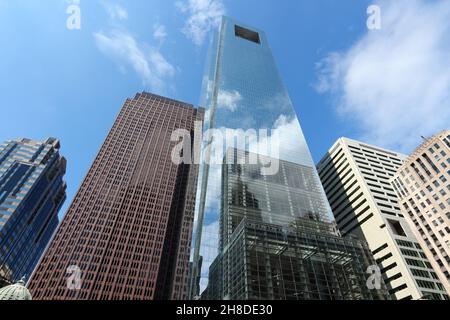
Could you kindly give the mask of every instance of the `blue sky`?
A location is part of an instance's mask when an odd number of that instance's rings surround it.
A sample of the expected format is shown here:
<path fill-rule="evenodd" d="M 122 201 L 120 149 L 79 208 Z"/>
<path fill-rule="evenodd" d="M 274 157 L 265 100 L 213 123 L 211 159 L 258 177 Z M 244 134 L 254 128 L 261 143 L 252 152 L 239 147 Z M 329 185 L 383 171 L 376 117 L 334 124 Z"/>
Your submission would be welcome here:
<path fill-rule="evenodd" d="M 79 0 L 81 15 L 81 30 L 70 30 L 65 26 L 69 15 L 65 12 L 74 0 L 0 0 L 0 78 L 1 110 L 0 141 L 21 137 L 41 139 L 51 136 L 61 139 L 61 152 L 68 160 L 67 174 L 68 196 L 63 213 L 72 199 L 125 99 L 143 90 L 161 94 L 198 105 L 209 33 L 223 13 L 266 31 L 274 55 L 299 117 L 316 163 L 339 136 L 348 136 L 408 153 L 420 140 L 420 135 L 430 135 L 450 126 L 449 18 L 450 4 L 448 0 L 437 1 L 399 0 L 394 2 L 354 0 L 343 1 L 323 0 L 182 0 L 178 1 L 156 0 Z M 382 8 L 382 30 L 370 31 L 366 28 L 367 7 L 374 2 Z"/>

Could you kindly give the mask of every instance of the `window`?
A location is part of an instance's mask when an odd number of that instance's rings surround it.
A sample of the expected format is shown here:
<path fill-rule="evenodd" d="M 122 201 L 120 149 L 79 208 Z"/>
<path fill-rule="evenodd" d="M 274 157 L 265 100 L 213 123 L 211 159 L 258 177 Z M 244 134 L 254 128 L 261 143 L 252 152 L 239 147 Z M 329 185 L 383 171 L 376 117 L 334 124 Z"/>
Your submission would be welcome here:
<path fill-rule="evenodd" d="M 435 286 L 433 282 L 421 280 L 417 280 L 417 283 L 420 287 L 425 288 L 431 289 L 435 289 Z"/>
<path fill-rule="evenodd" d="M 430 278 L 428 271 L 425 271 L 417 269 L 411 268 L 411 270 L 414 276 L 425 278 Z"/>
<path fill-rule="evenodd" d="M 395 235 L 402 236 L 406 236 L 406 234 L 401 225 L 399 221 L 392 220 L 388 220 L 390 226 L 392 231 L 393 231 Z"/>
<path fill-rule="evenodd" d="M 260 44 L 260 38 L 258 33 L 242 27 L 236 25 L 235 28 L 235 35 L 238 37 L 254 42 Z"/>

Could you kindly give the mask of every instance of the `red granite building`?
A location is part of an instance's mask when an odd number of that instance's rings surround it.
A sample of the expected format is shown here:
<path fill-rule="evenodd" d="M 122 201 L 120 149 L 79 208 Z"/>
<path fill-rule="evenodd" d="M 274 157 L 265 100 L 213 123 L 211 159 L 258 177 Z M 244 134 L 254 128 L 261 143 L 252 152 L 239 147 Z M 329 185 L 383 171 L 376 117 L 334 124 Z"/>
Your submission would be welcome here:
<path fill-rule="evenodd" d="M 171 135 L 175 129 L 186 129 L 190 134 L 193 147 L 195 122 L 203 120 L 204 111 L 184 103 L 148 93 L 142 93 L 131 99 L 127 99 L 114 124 L 48 248 L 30 279 L 29 286 L 33 299 L 132 300 L 186 299 L 187 295 L 189 260 L 194 214 L 198 166 L 187 164 L 175 165 L 171 157 L 173 149 L 177 142 L 171 142 Z M 76 266 L 81 272 L 81 288 L 77 289 L 67 283 L 74 279 L 71 266 Z"/>

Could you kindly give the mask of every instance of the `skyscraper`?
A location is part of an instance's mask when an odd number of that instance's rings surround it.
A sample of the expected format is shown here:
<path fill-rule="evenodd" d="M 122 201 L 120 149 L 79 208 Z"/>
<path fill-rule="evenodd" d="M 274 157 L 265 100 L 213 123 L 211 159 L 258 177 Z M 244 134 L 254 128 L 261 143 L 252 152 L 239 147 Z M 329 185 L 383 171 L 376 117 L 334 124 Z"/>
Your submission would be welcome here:
<path fill-rule="evenodd" d="M 207 108 L 205 119 L 205 142 L 197 199 L 197 224 L 193 257 L 193 275 L 199 275 L 191 278 L 191 297 L 217 299 L 331 299 L 383 298 L 382 291 L 370 291 L 366 286 L 365 268 L 371 264 L 371 257 L 365 255 L 364 243 L 341 239 L 334 228 L 332 215 L 294 109 L 279 74 L 267 40 L 263 32 L 228 18 L 223 17 L 219 32 L 212 38 L 203 85 L 202 104 Z M 337 274 L 343 275 L 343 269 L 348 270 L 349 278 L 340 280 Z M 221 135 L 226 141 L 222 144 Z"/>
<path fill-rule="evenodd" d="M 415 233 L 430 261 L 441 278 L 446 290 L 450 295 L 450 130 L 446 130 L 428 139 L 413 152 L 399 169 L 392 182 L 394 188 L 400 200 L 400 207 L 410 226 Z"/>
<path fill-rule="evenodd" d="M 313 177 L 315 169 L 279 159 L 280 168 L 276 174 L 268 175 L 261 173 L 262 165 L 248 164 L 252 154 L 236 149 L 229 149 L 222 173 L 223 197 L 221 205 L 219 255 L 210 267 L 209 284 L 203 298 L 214 299 L 251 300 L 255 299 L 274 300 L 339 300 L 384 299 L 385 290 L 371 290 L 367 284 L 367 270 L 376 263 L 365 242 L 352 239 L 345 239 L 335 234 L 334 225 L 323 221 L 316 215 L 317 207 L 323 205 L 319 196 L 320 185 Z"/>
<path fill-rule="evenodd" d="M 60 142 L 56 139 L 50 138 L 43 142 L 26 139 L 20 139 L 6 142 L 0 145 L 0 275 L 10 282 L 16 282 L 24 277 L 29 277 L 58 225 L 58 212 L 66 197 L 65 191 L 66 187 L 63 177 L 66 169 L 66 161 L 59 153 Z"/>
<path fill-rule="evenodd" d="M 196 165 L 185 163 L 177 164 L 173 162 L 173 151 L 178 142 L 171 141 L 173 132 L 181 129 L 187 132 L 188 142 L 194 142 L 195 122 L 203 120 L 203 110 L 184 103 L 148 93 L 136 94 L 135 99 L 127 99 L 63 220 L 52 242 L 30 280 L 29 287 L 34 299 L 65 299 L 114 300 L 181 299 L 186 298 L 187 290 L 192 227 L 194 218 L 195 194 L 198 169 Z M 79 275 L 77 281 L 69 282 Z M 183 152 L 192 151 L 184 148 Z"/>
<path fill-rule="evenodd" d="M 342 137 L 332 147 L 320 162 L 317 167 L 330 204 L 336 219 L 337 225 L 343 236 L 353 235 L 367 241 L 370 249 L 375 257 L 391 296 L 396 299 L 441 299 L 448 298 L 443 287 L 419 243 L 400 210 L 397 197 L 391 185 L 390 181 L 407 157 L 401 154 Z"/>

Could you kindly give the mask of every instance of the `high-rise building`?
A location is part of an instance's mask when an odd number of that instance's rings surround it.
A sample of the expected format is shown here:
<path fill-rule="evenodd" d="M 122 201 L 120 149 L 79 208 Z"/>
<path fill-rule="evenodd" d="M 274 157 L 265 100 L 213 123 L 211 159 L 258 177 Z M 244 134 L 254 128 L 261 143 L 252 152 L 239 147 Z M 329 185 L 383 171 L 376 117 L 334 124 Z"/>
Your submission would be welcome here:
<path fill-rule="evenodd" d="M 376 260 L 392 298 L 399 299 L 445 299 L 447 296 L 441 282 L 400 210 L 397 197 L 391 185 L 390 181 L 402 164 L 407 156 L 346 138 L 340 138 L 332 147 L 317 166 L 319 174 L 337 223 L 339 229 L 343 236 L 353 235 L 366 240 Z"/>
<path fill-rule="evenodd" d="M 432 264 L 440 277 L 448 293 L 450 294 L 450 131 L 446 130 L 428 139 L 416 149 L 400 168 L 392 181 L 393 186 L 400 200 L 400 207 L 402 211 Z"/>
<path fill-rule="evenodd" d="M 174 162 L 173 153 L 178 142 L 171 141 L 173 133 L 177 130 L 187 131 L 187 139 L 195 150 L 194 131 L 198 121 L 202 127 L 203 110 L 184 103 L 148 93 L 142 93 L 126 101 L 82 184 L 68 210 L 54 238 L 31 278 L 29 287 L 34 299 L 128 300 L 167 299 L 184 299 L 187 295 L 188 273 L 198 168 L 196 164 Z"/>
<path fill-rule="evenodd" d="M 7 141 L 0 145 L 0 276 L 6 282 L 13 283 L 30 276 L 39 259 L 58 225 L 58 212 L 66 197 L 66 186 L 63 178 L 66 168 L 66 160 L 59 154 L 60 142 L 56 139 L 50 138 L 43 142 L 35 141 L 28 139 L 22 139 Z"/>
<path fill-rule="evenodd" d="M 367 290 L 365 271 L 371 260 L 365 253 L 365 243 L 340 239 L 333 223 L 333 218 L 293 106 L 278 71 L 265 35 L 262 31 L 250 27 L 224 16 L 220 29 L 212 38 L 204 80 L 201 106 L 206 106 L 205 127 L 206 141 L 200 173 L 196 210 L 197 216 L 191 285 L 191 297 L 205 299 L 334 299 L 383 298 L 382 290 Z M 350 277 L 345 279 L 345 269 Z"/>
<path fill-rule="evenodd" d="M 229 149 L 223 166 L 222 181 L 223 186 L 220 225 L 219 255 L 210 267 L 208 293 L 202 298 L 213 299 L 252 300 L 256 299 L 273 300 L 339 300 L 384 299 L 386 291 L 370 288 L 367 283 L 368 277 L 367 270 L 376 264 L 370 251 L 364 241 L 343 238 L 335 234 L 334 225 L 323 221 L 317 215 L 317 207 L 323 205 L 320 196 L 320 184 L 314 177 L 315 169 L 279 159 L 280 168 L 276 174 L 268 175 L 262 173 L 262 166 L 258 164 L 247 164 L 252 154 L 236 149 Z M 265 157 L 265 162 L 278 160 Z"/>

